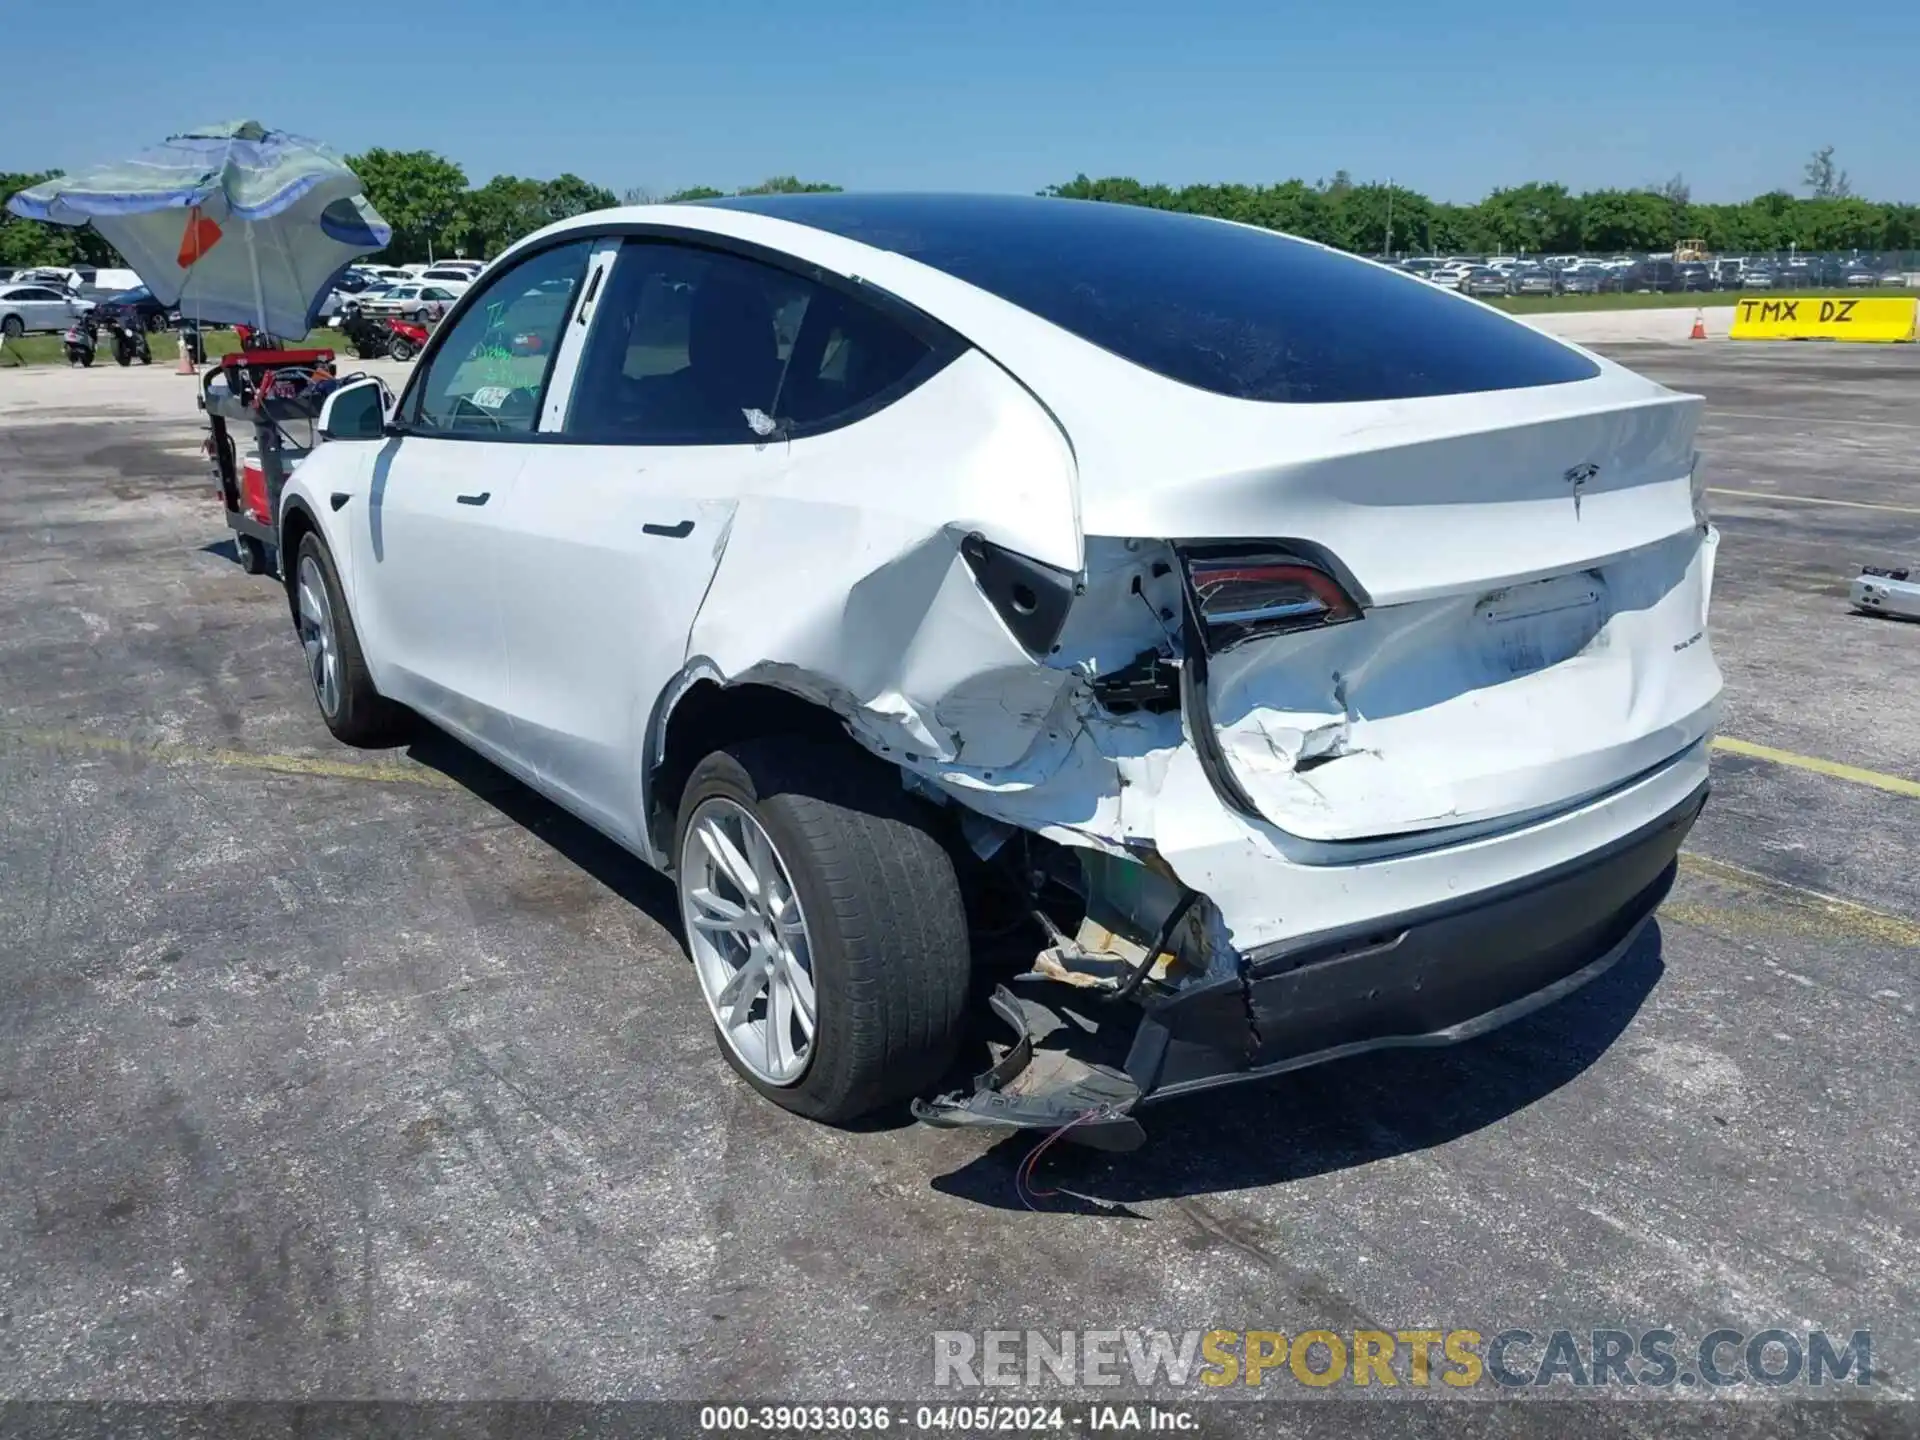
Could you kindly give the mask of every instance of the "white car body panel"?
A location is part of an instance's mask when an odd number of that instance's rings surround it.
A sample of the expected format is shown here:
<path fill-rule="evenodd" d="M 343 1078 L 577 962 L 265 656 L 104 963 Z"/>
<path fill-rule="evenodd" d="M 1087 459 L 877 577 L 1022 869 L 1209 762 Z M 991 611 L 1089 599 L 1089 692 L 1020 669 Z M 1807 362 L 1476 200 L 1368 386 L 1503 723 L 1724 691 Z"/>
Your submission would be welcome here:
<path fill-rule="evenodd" d="M 512 512 L 510 492 L 527 455 L 526 447 L 410 437 L 405 444 L 364 442 L 322 447 L 300 467 L 337 449 L 359 452 L 354 469 L 364 478 L 361 504 L 348 504 L 354 616 L 370 669 L 381 693 L 409 706 L 494 756 L 511 753 L 506 663 L 497 579 L 501 561 L 501 516 Z M 463 504 L 460 497 L 483 496 L 484 504 Z"/>
<path fill-rule="evenodd" d="M 448 453 L 417 466 L 423 507 L 458 491 L 492 490 L 484 515 L 432 519 L 398 496 L 417 469 L 390 465 L 383 499 L 328 519 L 326 492 L 380 486 L 337 445 L 322 446 L 287 487 L 331 530 L 355 514 L 387 527 L 386 552 L 356 528 L 347 587 L 382 691 L 423 709 L 654 862 L 643 789 L 672 702 L 695 679 L 775 685 L 833 708 L 858 741 L 937 792 L 990 819 L 1116 855 L 1148 844 L 1215 907 L 1221 932 L 1241 951 L 1502 884 L 1605 844 L 1679 804 L 1701 784 L 1721 679 L 1703 636 L 1716 539 L 1695 513 L 1693 434 L 1701 405 L 1595 356 L 1593 379 L 1529 389 L 1362 404 L 1284 405 L 1231 399 L 1167 380 L 949 274 L 824 231 L 742 210 L 656 205 L 561 222 L 490 264 L 586 223 L 677 227 L 753 243 L 880 287 L 948 325 L 976 347 L 891 406 L 839 431 L 761 446 L 664 448 L 426 442 Z M 1337 555 L 1364 594 L 1365 622 L 1255 642 L 1215 659 L 1209 721 L 1258 818 L 1229 809 L 1197 759 L 1189 715 L 1106 710 L 1093 685 L 1164 638 L 1181 598 L 1169 540 L 1306 538 Z M 969 532 L 1085 579 L 1054 655 L 1031 657 L 986 602 L 958 549 Z M 569 337 L 541 425 L 564 413 Z M 685 539 L 643 532 L 691 521 Z M 1372 845 L 1359 883 L 1353 844 Z"/>

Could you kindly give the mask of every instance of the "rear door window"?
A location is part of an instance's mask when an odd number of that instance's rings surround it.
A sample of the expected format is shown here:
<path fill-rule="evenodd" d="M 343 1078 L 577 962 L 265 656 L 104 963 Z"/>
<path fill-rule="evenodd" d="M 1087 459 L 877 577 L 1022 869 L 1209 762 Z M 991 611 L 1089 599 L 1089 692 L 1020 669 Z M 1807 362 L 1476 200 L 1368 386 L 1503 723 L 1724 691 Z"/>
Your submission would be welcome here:
<path fill-rule="evenodd" d="M 795 438 L 846 424 L 897 398 L 936 370 L 949 352 L 853 294 L 787 270 L 730 252 L 652 240 L 635 240 L 624 246 L 597 307 L 562 430 L 572 438 L 597 443 L 686 445 L 762 443 L 774 435 Z"/>

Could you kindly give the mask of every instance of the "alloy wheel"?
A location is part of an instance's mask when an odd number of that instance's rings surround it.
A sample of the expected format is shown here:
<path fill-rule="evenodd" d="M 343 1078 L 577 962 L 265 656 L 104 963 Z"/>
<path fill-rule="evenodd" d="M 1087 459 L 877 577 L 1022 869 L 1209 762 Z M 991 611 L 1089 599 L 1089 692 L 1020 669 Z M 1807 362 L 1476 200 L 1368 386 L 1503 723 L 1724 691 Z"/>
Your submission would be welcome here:
<path fill-rule="evenodd" d="M 768 834 L 751 812 L 731 799 L 715 795 L 702 803 L 689 821 L 680 862 L 680 897 L 687 941 L 709 1008 L 727 1045 L 753 1075 L 770 1085 L 781 1087 L 797 1084 L 807 1069 L 817 1025 L 817 1008 L 807 923 L 790 875 Z"/>
<path fill-rule="evenodd" d="M 325 715 L 330 718 L 337 715 L 341 696 L 338 643 L 328 590 L 319 565 L 311 554 L 300 559 L 297 575 L 297 596 L 300 637 L 317 701 Z"/>

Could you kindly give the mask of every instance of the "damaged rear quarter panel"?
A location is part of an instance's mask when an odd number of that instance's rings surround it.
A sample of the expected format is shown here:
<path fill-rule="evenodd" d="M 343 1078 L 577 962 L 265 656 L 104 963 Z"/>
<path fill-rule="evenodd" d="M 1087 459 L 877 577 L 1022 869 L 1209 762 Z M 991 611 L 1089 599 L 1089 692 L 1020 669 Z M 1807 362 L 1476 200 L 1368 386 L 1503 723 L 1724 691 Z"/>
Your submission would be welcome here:
<path fill-rule="evenodd" d="M 986 356 L 972 350 L 899 402 L 855 426 L 788 444 L 777 489 L 741 497 L 713 583 L 691 630 L 689 660 L 730 682 L 772 683 L 834 708 L 864 744 L 913 769 L 955 764 L 979 773 L 1022 761 L 1046 735 L 1046 723 L 1075 683 L 1073 675 L 1038 662 L 1018 643 L 981 593 L 959 551 L 969 532 L 1064 571 L 1077 572 L 1083 563 L 1073 459 L 1065 438 L 1043 407 Z"/>

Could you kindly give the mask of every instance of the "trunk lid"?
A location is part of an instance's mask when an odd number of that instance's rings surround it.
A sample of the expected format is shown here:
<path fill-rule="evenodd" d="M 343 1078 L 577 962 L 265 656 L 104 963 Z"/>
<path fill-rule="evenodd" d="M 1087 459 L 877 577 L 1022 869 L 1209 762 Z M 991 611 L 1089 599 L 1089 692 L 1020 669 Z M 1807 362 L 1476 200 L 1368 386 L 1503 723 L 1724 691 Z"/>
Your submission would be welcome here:
<path fill-rule="evenodd" d="M 1206 715 L 1188 715 L 1189 725 L 1208 725 L 1230 779 L 1263 816 L 1291 834 L 1319 842 L 1371 839 L 1566 806 L 1657 767 L 1710 733 L 1721 680 L 1704 633 L 1715 538 L 1696 518 L 1692 480 L 1698 399 L 1657 391 L 1617 405 L 1512 416 L 1488 425 L 1487 396 L 1423 406 L 1422 423 L 1371 426 L 1346 451 L 1237 468 L 1183 489 L 1198 529 L 1182 527 L 1179 538 L 1301 544 L 1320 553 L 1366 612 L 1358 622 L 1247 640 L 1207 660 Z"/>

